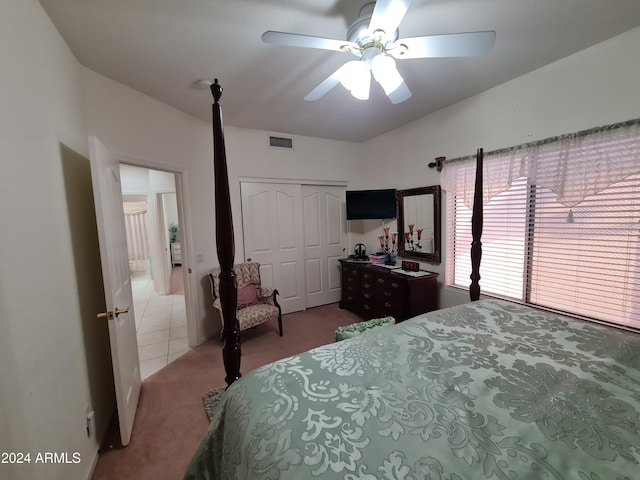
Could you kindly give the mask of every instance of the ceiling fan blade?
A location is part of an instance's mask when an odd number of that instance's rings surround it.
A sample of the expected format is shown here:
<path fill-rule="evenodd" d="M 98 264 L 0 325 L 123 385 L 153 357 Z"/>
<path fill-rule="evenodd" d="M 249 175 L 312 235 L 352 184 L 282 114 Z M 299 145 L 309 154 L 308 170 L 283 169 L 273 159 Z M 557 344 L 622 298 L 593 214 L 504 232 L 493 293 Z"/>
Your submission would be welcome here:
<path fill-rule="evenodd" d="M 314 101 L 319 99 L 340 83 L 343 73 L 350 67 L 346 67 L 352 62 L 347 62 L 339 68 L 316 87 L 308 94 L 304 98 L 304 100 L 309 101 Z"/>
<path fill-rule="evenodd" d="M 362 99 L 367 99 L 369 94 L 369 88 L 370 78 L 363 74 L 362 69 L 369 73 L 368 69 L 362 67 L 364 64 L 360 61 L 354 60 L 344 64 L 303 98 L 307 101 L 314 101 L 319 99 L 340 83 L 344 85 L 346 89 L 350 91 L 354 97 Z"/>
<path fill-rule="evenodd" d="M 463 57 L 478 56 L 486 54 L 493 46 L 495 42 L 496 35 L 495 31 L 486 31 L 482 32 L 473 32 L 453 34 L 447 34 L 399 39 L 388 49 L 388 53 L 398 59 L 413 58 Z"/>
<path fill-rule="evenodd" d="M 318 100 L 341 82 L 334 73 L 323 81 L 308 94 L 304 98 L 304 100 L 309 101 L 314 101 Z"/>
<path fill-rule="evenodd" d="M 375 7 L 369 25 L 369 31 L 373 32 L 376 30 L 383 30 L 388 36 L 392 36 L 398 27 L 405 15 L 411 3 L 411 0 L 376 0 Z"/>
<path fill-rule="evenodd" d="M 358 45 L 352 42 L 305 35 L 281 32 L 273 31 L 267 31 L 261 36 L 264 43 L 299 47 L 312 48 L 336 51 L 349 52 L 349 47 L 359 51 Z"/>
<path fill-rule="evenodd" d="M 394 91 L 387 96 L 393 104 L 397 104 L 401 103 L 410 98 L 412 94 L 405 82 L 403 81 L 401 85 Z"/>

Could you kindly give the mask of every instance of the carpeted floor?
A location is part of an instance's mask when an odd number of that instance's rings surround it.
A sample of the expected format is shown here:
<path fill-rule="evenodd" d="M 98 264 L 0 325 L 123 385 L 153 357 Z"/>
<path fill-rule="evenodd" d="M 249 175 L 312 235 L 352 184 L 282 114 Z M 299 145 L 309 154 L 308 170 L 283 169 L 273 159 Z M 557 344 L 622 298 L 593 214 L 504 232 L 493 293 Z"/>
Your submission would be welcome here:
<path fill-rule="evenodd" d="M 211 421 L 216 410 L 221 401 L 223 396 L 226 389 L 223 387 L 220 387 L 213 389 L 203 396 L 203 400 L 205 412 L 209 421 Z"/>
<path fill-rule="evenodd" d="M 170 279 L 170 290 L 172 294 L 185 294 L 184 287 L 184 282 L 183 277 L 182 266 L 175 266 L 171 268 Z"/>
<path fill-rule="evenodd" d="M 130 444 L 126 448 L 118 447 L 118 432 L 114 431 L 107 439 L 106 447 L 98 458 L 93 480 L 134 480 L 181 479 L 188 463 L 209 424 L 203 405 L 203 396 L 213 388 L 225 386 L 222 356 L 222 343 L 216 338 L 185 354 L 143 382 L 136 419 Z M 290 356 L 333 341 L 336 328 L 362 320 L 348 311 L 338 310 L 337 303 L 283 316 L 284 337 L 279 337 L 277 323 L 271 322 L 242 332 L 241 340 L 243 353 L 241 371 L 245 373 L 272 361 Z"/>

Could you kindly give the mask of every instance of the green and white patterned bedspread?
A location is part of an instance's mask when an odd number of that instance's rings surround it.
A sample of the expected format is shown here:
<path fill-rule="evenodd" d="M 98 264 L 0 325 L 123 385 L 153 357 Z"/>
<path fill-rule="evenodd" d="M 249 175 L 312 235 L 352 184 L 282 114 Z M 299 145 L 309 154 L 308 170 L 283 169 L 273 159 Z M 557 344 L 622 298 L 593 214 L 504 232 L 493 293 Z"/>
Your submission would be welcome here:
<path fill-rule="evenodd" d="M 506 479 L 640 480 L 640 335 L 564 317 L 503 301 L 487 300 L 436 311 L 398 324 L 266 365 L 249 373 L 228 389 L 222 403 L 189 467 L 185 479 L 315 479 L 373 480 L 378 479 L 438 480 Z"/>

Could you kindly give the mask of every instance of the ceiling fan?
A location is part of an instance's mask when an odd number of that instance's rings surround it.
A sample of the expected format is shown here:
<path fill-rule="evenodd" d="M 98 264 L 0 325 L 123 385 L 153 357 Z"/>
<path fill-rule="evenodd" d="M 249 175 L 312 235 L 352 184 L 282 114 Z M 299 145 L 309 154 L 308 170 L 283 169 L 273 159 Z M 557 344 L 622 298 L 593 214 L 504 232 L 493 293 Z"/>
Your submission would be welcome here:
<path fill-rule="evenodd" d="M 398 27 L 411 4 L 411 0 L 380 0 L 362 6 L 359 17 L 347 30 L 347 41 L 284 32 L 268 31 L 261 36 L 264 43 L 320 49 L 350 53 L 359 58 L 344 64 L 303 98 L 309 101 L 320 99 L 340 82 L 357 99 L 365 100 L 369 98 L 371 75 L 379 83 L 392 103 L 400 103 L 411 97 L 411 92 L 396 67 L 395 59 L 480 56 L 486 53 L 492 48 L 496 36 L 494 31 L 486 31 L 404 38 L 399 38 Z"/>

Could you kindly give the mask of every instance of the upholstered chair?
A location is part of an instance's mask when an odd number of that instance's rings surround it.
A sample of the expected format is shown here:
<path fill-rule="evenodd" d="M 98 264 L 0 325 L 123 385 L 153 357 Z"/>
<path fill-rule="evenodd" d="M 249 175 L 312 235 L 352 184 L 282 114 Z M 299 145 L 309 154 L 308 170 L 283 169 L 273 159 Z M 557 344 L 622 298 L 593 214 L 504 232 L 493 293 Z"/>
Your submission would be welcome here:
<path fill-rule="evenodd" d="M 237 317 L 240 331 L 250 328 L 271 320 L 277 320 L 279 328 L 279 335 L 283 336 L 281 308 L 276 299 L 278 293 L 277 289 L 262 287 L 260 275 L 260 264 L 256 262 L 247 262 L 234 265 L 234 270 L 238 292 Z M 222 313 L 219 295 L 220 278 L 219 280 L 220 268 L 215 268 L 209 274 L 213 305 L 219 313 L 224 326 L 225 320 Z"/>

